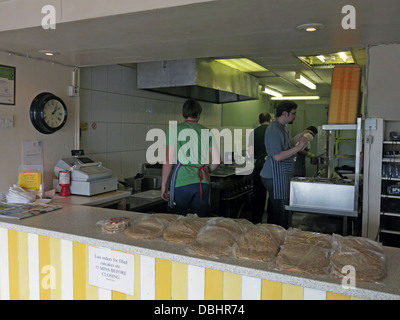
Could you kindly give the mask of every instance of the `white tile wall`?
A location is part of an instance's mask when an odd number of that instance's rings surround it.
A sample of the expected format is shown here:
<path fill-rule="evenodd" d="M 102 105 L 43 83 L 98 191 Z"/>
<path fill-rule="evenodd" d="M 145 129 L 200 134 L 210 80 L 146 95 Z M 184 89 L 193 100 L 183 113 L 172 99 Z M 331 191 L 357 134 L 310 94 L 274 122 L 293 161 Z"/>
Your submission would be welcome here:
<path fill-rule="evenodd" d="M 113 170 L 114 175 L 121 179 L 133 176 L 140 171 L 140 165 L 146 161 L 146 151 L 153 141 L 146 141 L 146 133 L 153 128 L 159 128 L 166 132 L 169 121 L 183 121 L 181 111 L 184 99 L 144 91 L 136 88 L 136 69 L 118 65 L 81 68 L 80 73 L 80 121 L 87 124 L 88 130 L 81 130 L 80 146 L 90 158 L 96 161 L 101 161 L 103 165 Z M 221 106 L 202 102 L 203 111 L 200 123 L 210 128 L 221 128 Z"/>

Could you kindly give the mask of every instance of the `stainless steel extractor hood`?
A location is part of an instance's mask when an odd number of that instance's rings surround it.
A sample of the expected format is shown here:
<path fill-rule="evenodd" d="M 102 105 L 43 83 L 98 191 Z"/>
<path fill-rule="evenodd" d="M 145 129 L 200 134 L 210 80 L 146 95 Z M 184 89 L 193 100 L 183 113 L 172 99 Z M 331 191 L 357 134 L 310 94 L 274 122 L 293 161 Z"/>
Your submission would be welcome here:
<path fill-rule="evenodd" d="M 144 89 L 175 96 L 193 99 L 217 104 L 258 99 L 259 97 L 259 83 L 256 77 L 224 65 L 211 59 L 186 59 L 182 60 L 177 60 L 137 63 L 137 83 L 139 89 Z"/>

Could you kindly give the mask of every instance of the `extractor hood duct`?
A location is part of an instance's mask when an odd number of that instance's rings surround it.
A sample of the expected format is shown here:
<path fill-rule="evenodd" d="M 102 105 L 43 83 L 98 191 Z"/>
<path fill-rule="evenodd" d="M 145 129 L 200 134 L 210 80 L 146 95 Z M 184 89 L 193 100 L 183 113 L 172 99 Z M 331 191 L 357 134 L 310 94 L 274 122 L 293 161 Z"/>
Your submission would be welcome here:
<path fill-rule="evenodd" d="M 259 99 L 259 84 L 257 78 L 248 74 L 224 65 L 211 59 L 185 59 L 183 60 L 177 60 L 137 63 L 137 83 L 139 89 L 144 89 L 175 96 L 220 104 L 225 103 Z"/>

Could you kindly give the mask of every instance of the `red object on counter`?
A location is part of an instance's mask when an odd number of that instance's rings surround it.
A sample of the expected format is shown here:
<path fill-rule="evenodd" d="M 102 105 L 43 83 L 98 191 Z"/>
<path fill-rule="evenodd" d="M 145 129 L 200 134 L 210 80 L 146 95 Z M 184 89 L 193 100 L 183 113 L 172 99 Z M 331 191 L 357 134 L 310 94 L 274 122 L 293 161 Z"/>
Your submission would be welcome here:
<path fill-rule="evenodd" d="M 59 171 L 59 184 L 61 187 L 60 196 L 61 196 L 65 197 L 70 196 L 70 192 L 69 187 L 71 183 L 71 172 L 69 171 Z"/>

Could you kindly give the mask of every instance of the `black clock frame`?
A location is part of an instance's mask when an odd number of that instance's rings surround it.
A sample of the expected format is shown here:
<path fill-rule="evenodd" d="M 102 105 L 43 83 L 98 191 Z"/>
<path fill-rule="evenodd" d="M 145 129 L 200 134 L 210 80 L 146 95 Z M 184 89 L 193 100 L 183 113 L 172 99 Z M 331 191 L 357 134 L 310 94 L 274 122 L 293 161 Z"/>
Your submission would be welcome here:
<path fill-rule="evenodd" d="M 36 130 L 44 134 L 51 134 L 61 129 L 65 125 L 68 116 L 68 112 L 65 104 L 63 100 L 51 93 L 47 92 L 44 92 L 37 95 L 32 102 L 30 109 L 30 118 L 32 123 Z M 65 116 L 64 120 L 61 125 L 55 128 L 51 127 L 47 125 L 44 119 L 44 113 L 43 111 L 44 107 L 49 100 L 56 100 L 60 102 L 64 109 Z"/>

